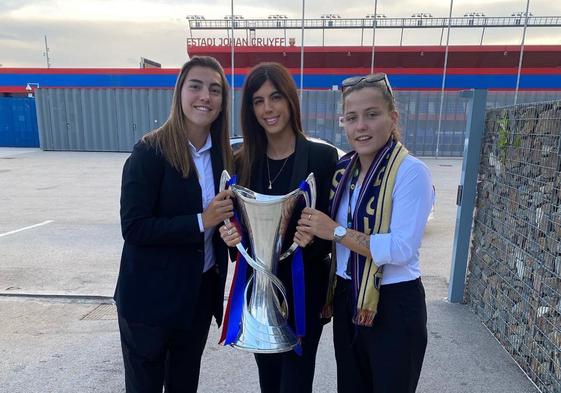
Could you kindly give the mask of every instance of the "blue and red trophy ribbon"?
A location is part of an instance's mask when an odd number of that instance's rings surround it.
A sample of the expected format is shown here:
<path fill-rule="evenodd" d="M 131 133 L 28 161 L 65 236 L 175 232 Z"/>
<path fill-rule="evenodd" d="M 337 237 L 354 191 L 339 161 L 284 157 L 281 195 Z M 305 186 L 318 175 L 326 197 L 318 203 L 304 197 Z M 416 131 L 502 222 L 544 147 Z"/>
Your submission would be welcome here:
<path fill-rule="evenodd" d="M 306 333 L 306 318 L 305 295 L 305 281 L 303 255 L 302 247 L 297 247 L 292 258 L 292 278 L 294 310 L 295 332 L 298 339 L 298 345 L 293 349 L 298 355 L 302 355 L 301 341 Z M 311 191 L 309 185 L 306 181 L 301 181 L 299 189 L 308 195 L 308 200 L 311 200 Z"/>
<path fill-rule="evenodd" d="M 247 263 L 244 257 L 238 251 L 236 259 L 234 274 L 227 303 L 221 337 L 218 343 L 223 343 L 227 345 L 234 343 L 238 339 L 241 322 L 243 308 L 245 285 L 247 278 Z M 245 247 L 243 236 L 239 219 L 235 211 L 234 216 L 231 221 L 234 225 L 242 237 L 242 246 Z M 236 183 L 238 177 L 234 176 L 227 182 L 227 188 Z"/>
<path fill-rule="evenodd" d="M 303 257 L 301 248 L 297 246 L 292 259 L 292 274 L 294 310 L 295 316 L 294 316 L 296 335 L 298 339 L 298 345 L 293 349 L 298 355 L 302 355 L 301 340 L 305 336 L 306 328 L 305 296 L 304 270 Z"/>
<path fill-rule="evenodd" d="M 237 255 L 236 264 L 228 301 L 224 318 L 222 333 L 219 343 L 224 343 L 224 345 L 229 345 L 233 343 L 238 339 L 241 322 L 243 307 L 245 286 L 247 279 L 247 263 L 242 255 L 239 252 Z"/>

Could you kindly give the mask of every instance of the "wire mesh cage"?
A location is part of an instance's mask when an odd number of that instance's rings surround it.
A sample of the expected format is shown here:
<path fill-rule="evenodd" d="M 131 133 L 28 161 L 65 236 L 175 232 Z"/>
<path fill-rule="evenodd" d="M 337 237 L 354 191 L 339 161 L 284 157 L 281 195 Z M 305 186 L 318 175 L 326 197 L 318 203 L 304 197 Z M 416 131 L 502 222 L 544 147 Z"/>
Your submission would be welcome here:
<path fill-rule="evenodd" d="M 540 389 L 545 392 L 561 393 L 561 101 L 520 105 L 488 110 L 480 164 L 476 205 L 465 299 L 502 344 Z"/>

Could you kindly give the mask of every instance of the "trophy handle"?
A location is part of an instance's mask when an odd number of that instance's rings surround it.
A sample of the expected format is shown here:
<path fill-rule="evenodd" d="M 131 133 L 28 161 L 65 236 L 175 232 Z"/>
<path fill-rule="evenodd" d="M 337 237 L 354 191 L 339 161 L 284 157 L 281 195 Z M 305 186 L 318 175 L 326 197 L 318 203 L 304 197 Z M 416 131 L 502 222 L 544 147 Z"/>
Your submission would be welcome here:
<path fill-rule="evenodd" d="M 227 189 L 228 188 L 227 186 L 228 182 L 231 178 L 227 170 L 223 170 L 223 171 L 220 178 L 219 188 L 219 192 L 221 192 Z M 231 220 L 228 219 L 224 220 L 224 224 L 228 224 L 230 221 Z"/>
<path fill-rule="evenodd" d="M 317 196 L 317 191 L 316 193 L 317 188 L 314 175 L 312 171 L 308 176 L 305 181 L 309 187 L 309 191 L 307 190 L 301 190 L 307 207 L 315 208 L 316 204 Z M 283 260 L 289 256 L 295 251 L 298 246 L 294 241 L 291 246 L 279 257 L 279 260 Z"/>
<path fill-rule="evenodd" d="M 219 192 L 225 191 L 227 183 L 230 179 L 231 177 L 228 172 L 227 170 L 223 170 L 223 171 L 221 174 L 219 186 Z"/>

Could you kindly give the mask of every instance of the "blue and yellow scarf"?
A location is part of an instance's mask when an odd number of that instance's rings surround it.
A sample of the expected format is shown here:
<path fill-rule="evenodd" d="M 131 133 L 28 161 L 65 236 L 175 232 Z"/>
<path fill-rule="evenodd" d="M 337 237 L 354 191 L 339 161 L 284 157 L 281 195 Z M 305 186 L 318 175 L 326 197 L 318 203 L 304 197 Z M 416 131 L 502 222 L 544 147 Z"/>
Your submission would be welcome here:
<path fill-rule="evenodd" d="M 388 233 L 390 224 L 392 207 L 392 195 L 398 169 L 403 160 L 408 154 L 407 150 L 401 143 L 391 138 L 375 157 L 364 179 L 353 214 L 352 229 L 368 234 Z M 350 261 L 351 275 L 353 286 L 353 293 L 356 305 L 353 323 L 360 326 L 372 326 L 379 300 L 379 293 L 383 271 L 383 267 L 378 267 L 373 259 L 351 251 Z M 330 218 L 335 219 L 343 195 L 346 190 L 350 178 L 358 163 L 358 154 L 353 151 L 344 156 L 338 163 L 333 178 L 330 196 Z M 330 282 L 326 303 L 322 312 L 323 317 L 328 318 L 332 317 L 332 305 L 336 282 L 335 275 L 337 264 L 336 260 L 335 243 L 333 243 Z"/>

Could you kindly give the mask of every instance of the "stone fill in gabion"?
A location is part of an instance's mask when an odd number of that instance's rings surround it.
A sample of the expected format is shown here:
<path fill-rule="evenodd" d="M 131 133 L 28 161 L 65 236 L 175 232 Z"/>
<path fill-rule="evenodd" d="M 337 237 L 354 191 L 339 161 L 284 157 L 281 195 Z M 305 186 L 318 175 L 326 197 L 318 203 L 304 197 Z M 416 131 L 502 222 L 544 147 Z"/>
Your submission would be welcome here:
<path fill-rule="evenodd" d="M 465 296 L 468 303 L 523 369 L 543 392 L 561 393 L 561 102 L 551 102 L 494 109 L 487 112 L 480 166 L 468 276 Z"/>

